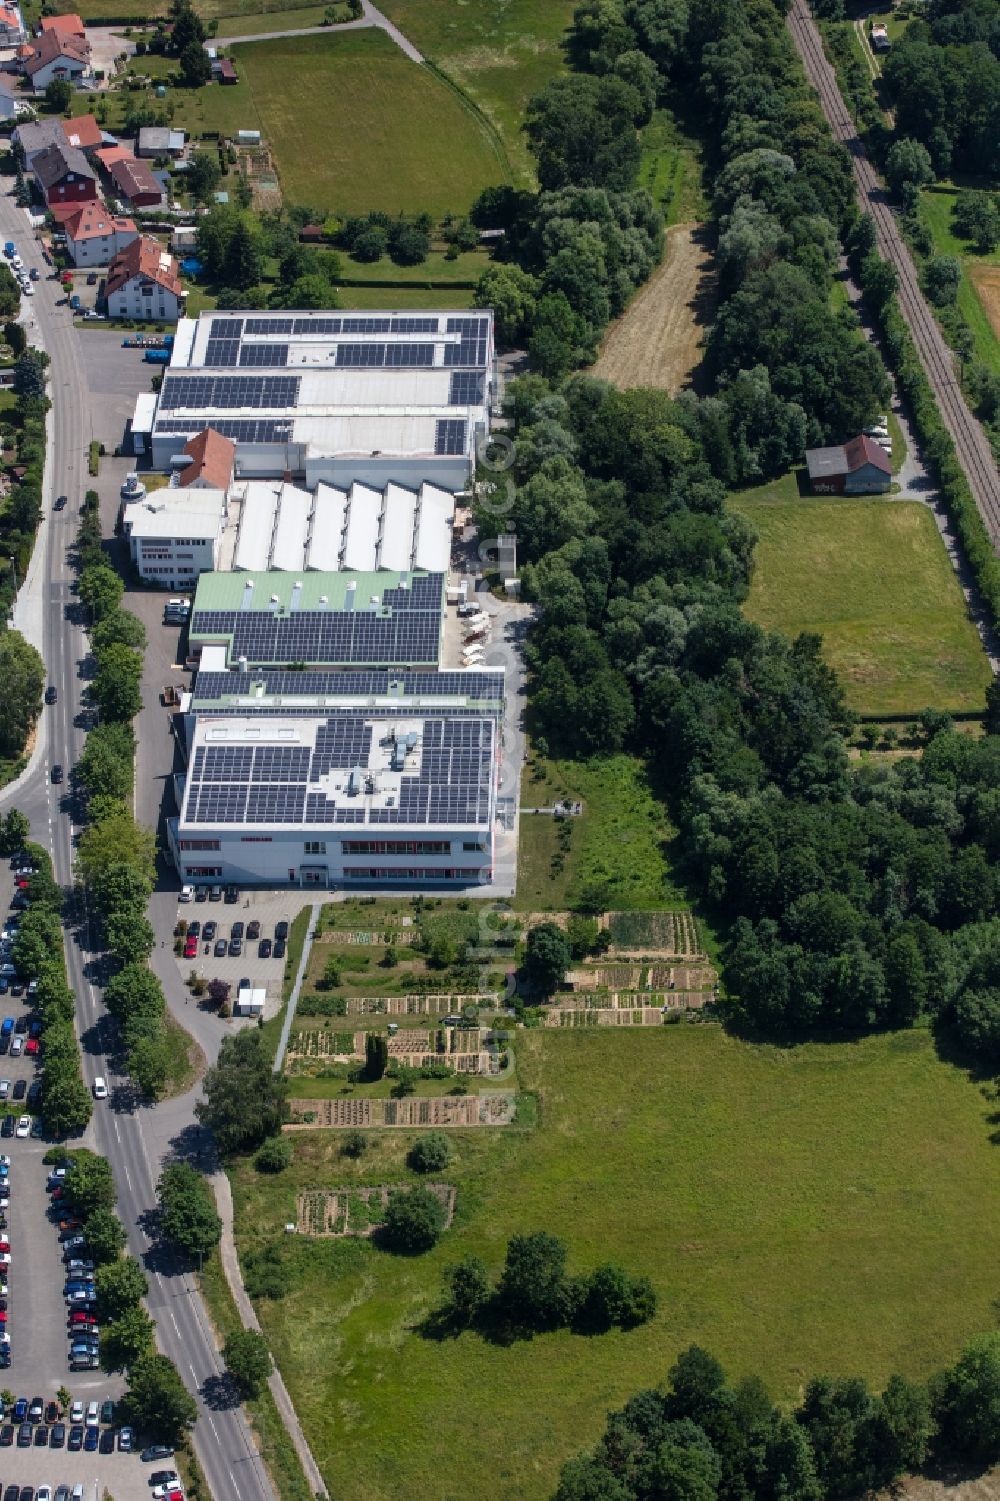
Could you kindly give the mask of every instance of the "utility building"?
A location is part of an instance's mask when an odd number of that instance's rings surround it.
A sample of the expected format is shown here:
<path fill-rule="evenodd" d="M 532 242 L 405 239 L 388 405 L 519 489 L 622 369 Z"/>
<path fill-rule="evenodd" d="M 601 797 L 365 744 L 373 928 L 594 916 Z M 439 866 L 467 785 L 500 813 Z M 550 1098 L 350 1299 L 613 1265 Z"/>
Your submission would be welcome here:
<path fill-rule="evenodd" d="M 315 312 L 241 314 L 212 312 L 180 321 L 159 397 L 151 442 L 154 465 L 166 468 L 180 441 L 209 426 L 235 442 L 238 479 L 288 479 L 310 491 L 322 484 L 347 492 L 356 483 L 382 493 L 391 484 L 417 494 L 424 483 L 453 493 L 465 487 L 473 471 L 477 441 L 486 436 L 495 392 L 493 320 L 490 310 L 383 314 Z"/>
<path fill-rule="evenodd" d="M 806 450 L 806 461 L 812 492 L 816 494 L 843 494 L 850 495 L 884 493 L 890 489 L 892 471 L 890 459 L 881 446 L 869 437 L 862 435 L 842 445 Z"/>

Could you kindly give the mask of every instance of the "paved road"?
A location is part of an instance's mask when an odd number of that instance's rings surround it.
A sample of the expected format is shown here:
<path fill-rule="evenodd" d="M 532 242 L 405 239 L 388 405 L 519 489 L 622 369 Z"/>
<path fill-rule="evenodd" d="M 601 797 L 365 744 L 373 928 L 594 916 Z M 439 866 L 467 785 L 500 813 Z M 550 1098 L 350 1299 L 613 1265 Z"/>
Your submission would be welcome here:
<path fill-rule="evenodd" d="M 98 958 L 91 943 L 84 913 L 76 931 L 65 932 L 69 979 L 77 998 L 77 1024 L 84 1052 L 84 1076 L 108 1075 L 114 1099 L 97 1110 L 86 1139 L 114 1165 L 120 1213 L 129 1233 L 129 1250 L 146 1264 L 150 1278 L 149 1311 L 156 1321 L 158 1341 L 200 1403 L 194 1443 L 215 1501 L 273 1501 L 274 1494 L 240 1407 L 218 1402 L 220 1362 L 206 1315 L 192 1279 L 170 1262 L 153 1259 L 140 1221 L 155 1206 L 155 1185 L 162 1160 L 174 1138 L 191 1132 L 192 1098 L 187 1096 L 152 1109 L 138 1109 L 105 1057 L 107 1017 L 100 999 Z M 14 793 L 0 796 L 0 806 L 16 802 L 30 818 L 34 837 L 51 848 L 57 880 L 69 887 L 73 878 L 73 806 L 67 784 L 55 789 L 47 774 L 53 761 L 74 766 L 84 745 L 85 723 L 81 713 L 81 664 L 88 647 L 72 590 L 73 577 L 69 552 L 78 522 L 79 502 L 87 485 L 87 448 L 93 429 L 77 334 L 66 311 L 54 306 L 54 284 L 44 280 L 47 271 L 22 213 L 8 195 L 0 198 L 0 239 L 16 239 L 27 266 L 36 265 L 42 275 L 31 311 L 51 358 L 52 436 L 43 494 L 44 516 L 38 544 L 45 585 L 42 602 L 42 645 L 50 680 L 58 689 L 58 704 L 44 711 L 46 748 L 40 764 Z M 58 514 L 51 503 L 58 491 L 70 495 L 70 505 Z"/>
<path fill-rule="evenodd" d="M 240 36 L 214 37 L 211 42 L 214 47 L 228 47 L 238 43 L 265 41 L 322 33 L 333 34 L 348 30 L 374 28 L 384 31 L 406 56 L 416 63 L 423 63 L 423 56 L 394 24 L 368 0 L 362 0 L 363 14 L 361 18 L 334 26 L 321 26 L 261 32 Z"/>
<path fill-rule="evenodd" d="M 920 290 L 917 273 L 881 183 L 860 142 L 805 0 L 793 0 L 787 23 L 809 79 L 814 86 L 834 136 L 850 151 L 859 207 L 873 216 L 880 254 L 895 267 L 899 280 L 899 301 L 943 419 L 955 443 L 957 454 L 994 547 L 1000 546 L 1000 479 L 988 440 L 967 406 L 955 374 L 954 357 L 948 348 Z"/>

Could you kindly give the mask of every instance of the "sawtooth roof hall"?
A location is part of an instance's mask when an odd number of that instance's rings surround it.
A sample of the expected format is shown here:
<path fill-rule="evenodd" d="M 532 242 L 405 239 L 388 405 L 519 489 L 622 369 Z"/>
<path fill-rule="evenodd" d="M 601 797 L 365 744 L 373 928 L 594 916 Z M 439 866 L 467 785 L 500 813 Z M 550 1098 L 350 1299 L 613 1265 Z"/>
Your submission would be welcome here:
<path fill-rule="evenodd" d="M 495 387 L 493 316 L 491 310 L 431 311 L 417 314 L 352 312 L 204 313 L 197 319 L 181 319 L 151 425 L 150 444 L 154 467 L 166 469 L 186 440 L 209 426 L 236 443 L 236 478 L 301 477 L 309 490 L 322 483 L 348 490 L 355 481 L 379 491 L 391 483 L 417 491 L 424 482 L 452 492 L 465 488 L 473 468 L 476 438 L 487 431 Z M 142 429 L 138 407 L 134 431 L 150 431 L 148 416 Z"/>

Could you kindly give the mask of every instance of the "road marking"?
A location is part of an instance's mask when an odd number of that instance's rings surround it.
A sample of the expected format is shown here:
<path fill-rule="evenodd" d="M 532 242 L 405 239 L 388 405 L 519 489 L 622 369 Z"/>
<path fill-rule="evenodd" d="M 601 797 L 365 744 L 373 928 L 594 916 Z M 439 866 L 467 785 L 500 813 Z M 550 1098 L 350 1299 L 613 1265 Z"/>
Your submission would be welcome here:
<path fill-rule="evenodd" d="M 118 1121 L 116 1117 L 112 1117 L 113 1121 L 114 1129 L 117 1141 L 121 1144 L 121 1136 Z"/>
<path fill-rule="evenodd" d="M 218 1431 L 214 1422 L 214 1419 L 209 1412 L 209 1422 L 217 1441 L 219 1440 L 219 1436 Z"/>
<path fill-rule="evenodd" d="M 197 1387 L 198 1381 L 197 1374 L 192 1364 L 189 1361 L 189 1370 L 191 1371 L 192 1377 L 196 1384 Z"/>
<path fill-rule="evenodd" d="M 170 1318 L 175 1330 L 180 1338 L 180 1332 L 175 1315 L 174 1316 L 173 1310 L 170 1310 Z"/>
<path fill-rule="evenodd" d="M 125 1174 L 130 1192 L 133 1191 L 133 1187 L 127 1165 L 122 1161 L 122 1167 Z"/>

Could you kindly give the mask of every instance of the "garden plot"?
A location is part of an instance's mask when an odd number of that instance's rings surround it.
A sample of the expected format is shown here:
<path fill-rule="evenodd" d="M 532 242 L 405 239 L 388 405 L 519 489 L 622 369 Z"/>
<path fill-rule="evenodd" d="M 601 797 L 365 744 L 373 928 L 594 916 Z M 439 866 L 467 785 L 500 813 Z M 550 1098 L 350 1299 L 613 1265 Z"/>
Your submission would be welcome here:
<path fill-rule="evenodd" d="M 371 1237 L 383 1221 L 391 1194 L 403 1185 L 381 1185 L 374 1187 L 351 1186 L 327 1190 L 309 1190 L 298 1193 L 296 1205 L 296 1226 L 299 1233 L 315 1237 L 336 1238 L 349 1236 Z M 425 1186 L 440 1200 L 446 1212 L 445 1228 L 450 1226 L 454 1215 L 455 1187 L 442 1183 L 429 1183 Z"/>
<path fill-rule="evenodd" d="M 506 1069 L 505 1036 L 479 1027 L 443 1027 L 431 1030 L 423 1028 L 406 1029 L 387 1039 L 389 1056 L 398 1064 L 417 1069 L 442 1064 L 458 1073 L 499 1076 Z M 364 1030 L 350 1031 L 322 1027 L 315 1030 L 300 1028 L 292 1032 L 287 1054 L 291 1073 L 299 1075 L 314 1073 L 313 1064 L 361 1062 L 365 1058 L 368 1033 Z"/>
<path fill-rule="evenodd" d="M 346 999 L 346 1015 L 445 1015 L 454 1012 L 464 1012 L 468 1007 L 493 1009 L 502 1004 L 504 999 L 500 992 L 484 992 L 457 994 L 415 994 L 393 997 L 351 997 Z"/>
<path fill-rule="evenodd" d="M 624 1026 L 662 1026 L 671 1015 L 688 1010 L 700 1010 L 714 995 L 703 991 L 672 991 L 656 993 L 632 993 L 626 992 L 575 997 L 571 1000 L 553 1005 L 546 1009 L 543 1025 L 550 1027 Z"/>
<path fill-rule="evenodd" d="M 515 1117 L 516 1099 L 513 1091 L 491 1091 L 477 1095 L 405 1098 L 400 1100 L 374 1098 L 317 1100 L 291 1098 L 288 1103 L 292 1120 L 282 1129 L 289 1131 L 308 1129 L 359 1127 L 423 1127 L 463 1128 L 481 1126 L 503 1126 L 511 1124 Z"/>
<path fill-rule="evenodd" d="M 699 939 L 696 920 L 689 911 L 620 911 L 606 913 L 598 920 L 599 927 L 609 932 L 612 953 L 640 952 L 646 954 L 680 958 L 699 957 L 704 951 Z"/>

